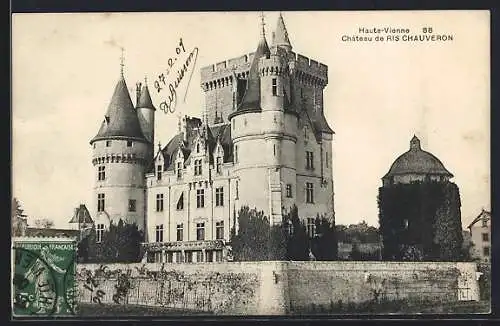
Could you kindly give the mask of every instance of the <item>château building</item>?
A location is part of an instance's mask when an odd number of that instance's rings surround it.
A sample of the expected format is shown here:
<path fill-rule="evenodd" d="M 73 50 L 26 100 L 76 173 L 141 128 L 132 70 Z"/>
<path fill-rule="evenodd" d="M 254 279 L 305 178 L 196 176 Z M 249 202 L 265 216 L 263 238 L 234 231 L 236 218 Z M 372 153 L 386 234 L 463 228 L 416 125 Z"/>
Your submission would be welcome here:
<path fill-rule="evenodd" d="M 319 214 L 333 220 L 332 138 L 334 133 L 324 117 L 323 91 L 328 82 L 327 66 L 294 52 L 281 13 L 271 43 L 267 42 L 264 27 L 254 52 L 201 68 L 201 84 L 205 97 L 205 108 L 200 108 L 201 118 L 185 116 L 179 122 L 177 133 L 154 153 L 154 123 L 155 109 L 147 85 L 137 84 L 136 105 L 133 104 L 122 72 L 98 134 L 91 141 L 96 176 L 94 218 L 98 234 L 112 221 L 124 220 L 129 223 L 136 223 L 145 233 L 145 247 L 150 261 L 163 262 L 183 262 L 222 261 L 231 259 L 229 242 L 231 229 L 237 227 L 237 211 L 244 206 L 263 211 L 272 223 L 281 223 L 283 214 L 296 204 L 301 218 L 305 219 L 310 233 L 314 233 L 314 218 Z"/>

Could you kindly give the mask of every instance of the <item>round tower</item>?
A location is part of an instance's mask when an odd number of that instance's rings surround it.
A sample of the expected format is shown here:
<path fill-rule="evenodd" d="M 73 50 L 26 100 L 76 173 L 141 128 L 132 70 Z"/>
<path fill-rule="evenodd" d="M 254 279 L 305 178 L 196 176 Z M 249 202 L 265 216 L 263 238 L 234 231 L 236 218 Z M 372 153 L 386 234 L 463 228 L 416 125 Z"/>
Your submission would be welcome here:
<path fill-rule="evenodd" d="M 141 83 L 137 83 L 137 102 L 136 107 L 137 115 L 139 120 L 140 126 L 145 138 L 152 144 L 154 144 L 155 118 L 155 113 L 156 109 L 153 104 L 148 87 L 147 83 L 147 79 L 145 78 L 144 84 L 142 87 Z M 154 154 L 153 150 L 155 149 L 151 145 L 151 151 L 149 154 L 148 167 L 151 162 L 153 158 Z"/>
<path fill-rule="evenodd" d="M 145 222 L 145 171 L 152 152 L 152 143 L 144 136 L 138 116 L 130 97 L 122 71 L 120 78 L 116 86 L 107 111 L 97 134 L 90 142 L 93 149 L 92 162 L 95 168 L 94 204 L 92 210 L 96 225 L 104 224 L 107 228 L 110 222 L 118 223 L 120 219 L 129 224 L 136 223 L 139 229 L 143 230 Z M 142 111 L 152 111 L 149 107 Z"/>

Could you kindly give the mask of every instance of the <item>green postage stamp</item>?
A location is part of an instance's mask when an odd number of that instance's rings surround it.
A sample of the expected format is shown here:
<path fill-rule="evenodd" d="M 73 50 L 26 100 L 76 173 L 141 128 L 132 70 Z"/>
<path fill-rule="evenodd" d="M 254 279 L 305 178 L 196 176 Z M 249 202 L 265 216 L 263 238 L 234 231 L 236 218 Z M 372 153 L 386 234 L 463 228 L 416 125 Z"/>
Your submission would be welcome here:
<path fill-rule="evenodd" d="M 77 285 L 75 280 L 76 262 L 76 239 L 67 238 L 19 237 L 13 239 L 12 304 L 13 317 L 54 316 L 73 316 L 77 314 Z"/>

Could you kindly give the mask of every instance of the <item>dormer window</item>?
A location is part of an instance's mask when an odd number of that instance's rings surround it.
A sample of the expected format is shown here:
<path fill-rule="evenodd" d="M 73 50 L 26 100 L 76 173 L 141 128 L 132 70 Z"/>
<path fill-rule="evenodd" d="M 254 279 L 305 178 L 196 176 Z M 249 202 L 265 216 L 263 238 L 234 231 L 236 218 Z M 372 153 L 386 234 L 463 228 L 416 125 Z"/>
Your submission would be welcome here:
<path fill-rule="evenodd" d="M 216 160 L 216 170 L 217 174 L 221 174 L 222 172 L 222 157 L 217 157 Z"/>
<path fill-rule="evenodd" d="M 199 142 L 196 146 L 196 152 L 199 153 L 200 151 L 200 146 Z"/>
<path fill-rule="evenodd" d="M 304 126 L 303 130 L 304 134 L 304 139 L 307 140 L 308 140 L 309 137 L 307 136 L 309 136 L 308 131 L 308 126 L 306 126 L 308 125 Z"/>
<path fill-rule="evenodd" d="M 162 180 L 162 167 L 163 166 L 159 165 L 157 167 L 157 179 L 158 181 Z"/>
<path fill-rule="evenodd" d="M 133 142 L 131 141 L 127 141 L 127 147 L 132 147 L 133 146 Z"/>
<path fill-rule="evenodd" d="M 182 164 L 181 162 L 177 162 L 177 176 L 178 178 L 182 178 Z"/>
<path fill-rule="evenodd" d="M 107 140 L 106 143 L 106 147 L 110 147 L 111 145 L 111 140 Z"/>
<path fill-rule="evenodd" d="M 203 174 L 202 173 L 202 160 L 200 159 L 194 161 L 194 174 L 195 176 Z"/>

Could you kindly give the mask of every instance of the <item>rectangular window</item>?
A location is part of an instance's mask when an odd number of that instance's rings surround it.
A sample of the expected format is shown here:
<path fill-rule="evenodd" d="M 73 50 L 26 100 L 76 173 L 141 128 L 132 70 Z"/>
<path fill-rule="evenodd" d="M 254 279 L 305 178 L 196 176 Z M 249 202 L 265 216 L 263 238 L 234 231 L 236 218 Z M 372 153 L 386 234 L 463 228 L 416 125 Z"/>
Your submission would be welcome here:
<path fill-rule="evenodd" d="M 132 147 L 133 143 L 132 141 L 127 141 L 127 147 Z"/>
<path fill-rule="evenodd" d="M 182 224 L 177 224 L 177 232 L 176 237 L 177 235 L 177 241 L 183 241 L 183 224 L 181 223 Z"/>
<path fill-rule="evenodd" d="M 172 263 L 173 261 L 173 252 L 167 252 L 166 255 L 166 262 L 168 263 Z"/>
<path fill-rule="evenodd" d="M 218 187 L 220 188 L 216 188 L 216 206 L 224 206 L 224 196 L 223 187 Z"/>
<path fill-rule="evenodd" d="M 97 243 L 101 243 L 103 241 L 104 229 L 104 224 L 97 224 L 96 231 L 96 241 Z"/>
<path fill-rule="evenodd" d="M 186 251 L 185 254 L 185 262 L 188 263 L 192 263 L 192 253 L 194 252 L 190 251 Z"/>
<path fill-rule="evenodd" d="M 105 180 L 105 166 L 99 166 L 98 169 L 98 180 L 101 181 Z"/>
<path fill-rule="evenodd" d="M 175 254 L 176 260 L 175 258 L 176 263 L 182 263 L 183 261 L 182 252 L 175 252 Z"/>
<path fill-rule="evenodd" d="M 178 179 L 182 178 L 182 164 L 183 163 L 179 162 L 177 164 L 177 178 L 180 178 Z"/>
<path fill-rule="evenodd" d="M 155 252 L 154 255 L 154 262 L 157 263 L 162 263 L 162 253 L 160 252 Z"/>
<path fill-rule="evenodd" d="M 485 246 L 484 248 L 483 246 L 483 255 L 485 256 L 489 256 L 490 254 L 490 248 L 489 246 Z"/>
<path fill-rule="evenodd" d="M 292 185 L 290 184 L 286 184 L 286 197 L 288 198 L 292 198 Z"/>
<path fill-rule="evenodd" d="M 204 197 L 205 199 L 204 193 L 204 189 L 197 189 L 197 208 L 203 208 L 204 206 Z"/>
<path fill-rule="evenodd" d="M 489 234 L 487 233 L 482 233 L 482 239 L 484 242 L 488 242 L 489 240 Z"/>
<path fill-rule="evenodd" d="M 129 199 L 128 204 L 128 211 L 131 212 L 136 212 L 136 200 L 134 199 Z"/>
<path fill-rule="evenodd" d="M 101 193 L 99 193 L 98 196 L 98 206 L 97 208 L 98 212 L 103 212 L 105 209 L 105 194 Z"/>
<path fill-rule="evenodd" d="M 200 158 L 199 160 L 195 160 L 194 163 L 194 175 L 201 175 L 202 173 L 202 161 Z"/>
<path fill-rule="evenodd" d="M 307 218 L 306 230 L 307 234 L 310 238 L 314 237 L 315 233 L 315 227 L 316 229 L 315 220 L 314 218 Z"/>
<path fill-rule="evenodd" d="M 223 261 L 223 257 L 222 252 L 221 250 L 217 250 L 216 252 L 215 250 L 216 262 L 221 262 Z"/>
<path fill-rule="evenodd" d="M 216 160 L 216 172 L 217 174 L 221 174 L 222 172 L 222 159 L 221 157 L 217 157 Z"/>
<path fill-rule="evenodd" d="M 162 212 L 163 210 L 163 203 L 164 195 L 162 194 L 157 194 L 156 197 L 156 211 L 158 212 Z"/>
<path fill-rule="evenodd" d="M 197 240 L 205 240 L 205 223 L 198 223 L 196 224 Z"/>
<path fill-rule="evenodd" d="M 313 184 L 314 183 L 306 183 L 306 202 L 309 203 L 314 203 L 314 199 Z"/>
<path fill-rule="evenodd" d="M 213 262 L 213 251 L 207 251 L 205 252 L 206 256 L 206 261 L 209 262 Z"/>
<path fill-rule="evenodd" d="M 218 221 L 220 222 L 216 222 L 216 239 L 224 239 L 224 222 L 222 221 Z"/>
<path fill-rule="evenodd" d="M 157 167 L 157 179 L 158 181 L 162 180 L 162 167 L 163 166 L 159 165 Z"/>
<path fill-rule="evenodd" d="M 483 227 L 487 227 L 488 225 L 488 220 L 487 219 L 483 219 L 482 221 L 482 225 Z"/>
<path fill-rule="evenodd" d="M 273 96 L 277 96 L 277 80 L 278 79 L 274 78 L 272 80 L 272 94 Z"/>
<path fill-rule="evenodd" d="M 159 225 L 156 225 L 156 242 L 163 242 L 163 224 Z"/>
<path fill-rule="evenodd" d="M 313 152 L 309 151 L 306 151 L 306 169 L 314 169 L 313 156 Z"/>
<path fill-rule="evenodd" d="M 203 252 L 201 251 L 196 251 L 196 262 L 202 262 L 204 261 Z"/>
<path fill-rule="evenodd" d="M 112 141 L 108 140 L 106 142 L 106 147 L 110 147 L 111 146 L 111 142 Z"/>
<path fill-rule="evenodd" d="M 181 193 L 181 196 L 180 196 L 176 206 L 177 211 L 178 210 L 183 210 L 184 206 L 184 202 L 183 193 Z"/>

